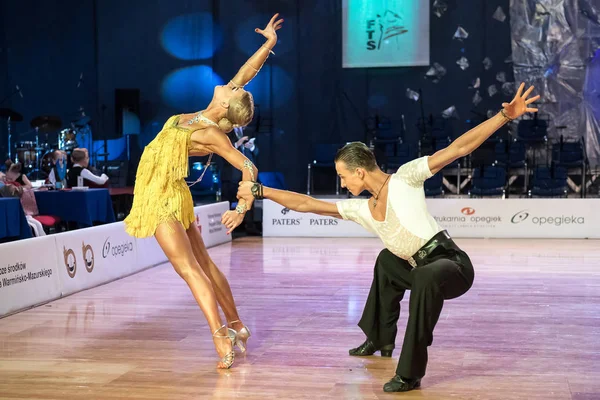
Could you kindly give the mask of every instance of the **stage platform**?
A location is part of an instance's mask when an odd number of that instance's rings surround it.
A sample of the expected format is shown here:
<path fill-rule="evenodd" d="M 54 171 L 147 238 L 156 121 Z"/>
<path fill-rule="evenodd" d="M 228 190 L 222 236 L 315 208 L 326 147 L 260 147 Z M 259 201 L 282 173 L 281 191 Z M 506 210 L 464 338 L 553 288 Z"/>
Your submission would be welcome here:
<path fill-rule="evenodd" d="M 457 239 L 458 244 L 468 252 L 475 266 L 476 276 L 473 288 L 462 297 L 446 302 L 430 348 L 428 372 L 419 390 L 403 394 L 383 394 L 382 385 L 394 375 L 407 317 L 408 295 L 403 301 L 394 357 L 388 360 L 377 356 L 362 358 L 350 357 L 347 350 L 365 340 L 357 324 L 371 283 L 373 264 L 381 247 L 377 239 L 362 238 L 324 239 L 314 238 L 246 238 L 209 249 L 211 256 L 229 278 L 241 316 L 252 332 L 247 356 L 238 355 L 231 371 L 216 371 L 217 358 L 208 326 L 186 285 L 168 263 L 0 320 L 0 398 L 74 399 L 140 399 L 393 399 L 569 399 L 588 400 L 600 398 L 600 315 L 600 246 L 597 240 L 557 240 Z"/>

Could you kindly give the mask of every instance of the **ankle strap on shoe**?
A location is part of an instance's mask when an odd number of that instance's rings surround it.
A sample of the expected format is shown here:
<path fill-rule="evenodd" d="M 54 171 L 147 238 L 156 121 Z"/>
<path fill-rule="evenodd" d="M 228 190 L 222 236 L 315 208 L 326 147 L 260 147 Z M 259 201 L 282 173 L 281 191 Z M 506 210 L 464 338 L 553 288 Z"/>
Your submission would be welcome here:
<path fill-rule="evenodd" d="M 219 332 L 222 329 L 226 327 L 226 325 L 222 325 L 222 326 L 213 332 L 213 337 L 227 337 L 227 335 L 216 335 L 218 331 Z"/>

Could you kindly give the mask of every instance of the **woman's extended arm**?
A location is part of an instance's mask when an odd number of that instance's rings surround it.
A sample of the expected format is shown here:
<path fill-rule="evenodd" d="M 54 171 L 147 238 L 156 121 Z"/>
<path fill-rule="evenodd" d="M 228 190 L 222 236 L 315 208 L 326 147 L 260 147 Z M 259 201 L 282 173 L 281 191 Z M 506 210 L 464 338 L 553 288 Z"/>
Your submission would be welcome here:
<path fill-rule="evenodd" d="M 206 144 L 210 151 L 222 157 L 234 167 L 242 172 L 242 179 L 245 181 L 257 182 L 258 170 L 251 161 L 232 145 L 229 137 L 217 128 L 208 128 L 204 136 Z M 250 195 L 239 201 L 235 211 L 228 212 L 223 215 L 222 221 L 229 230 L 228 234 L 242 222 L 245 214 L 251 207 L 254 200 L 254 196 Z"/>
<path fill-rule="evenodd" d="M 263 35 L 267 40 L 248 60 L 240 69 L 238 72 L 230 82 L 233 87 L 244 87 L 257 75 L 266 60 L 272 52 L 272 48 L 277 44 L 277 36 L 276 31 L 280 29 L 284 19 L 282 19 L 275 21 L 279 14 L 275 14 L 267 25 L 264 30 L 256 28 L 255 31 Z"/>

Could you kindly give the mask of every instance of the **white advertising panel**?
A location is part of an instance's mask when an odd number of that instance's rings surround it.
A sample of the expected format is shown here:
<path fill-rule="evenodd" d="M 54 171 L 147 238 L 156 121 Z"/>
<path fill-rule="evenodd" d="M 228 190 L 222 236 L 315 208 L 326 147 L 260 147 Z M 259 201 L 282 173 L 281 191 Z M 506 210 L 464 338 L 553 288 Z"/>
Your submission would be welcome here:
<path fill-rule="evenodd" d="M 354 222 L 330 217 L 326 217 L 310 213 L 298 213 L 269 200 L 263 200 L 263 237 L 376 237 L 361 226 Z M 321 200 L 332 202 L 340 201 L 338 199 L 323 199 Z"/>
<path fill-rule="evenodd" d="M 0 316 L 59 298 L 61 294 L 59 277 L 56 265 L 56 245 L 55 238 L 50 236 L 28 239 L 0 244 Z"/>
<path fill-rule="evenodd" d="M 67 295 L 117 279 L 135 272 L 137 260 L 136 253 L 136 240 L 125 232 L 123 223 L 119 222 L 90 228 L 61 233 L 54 236 L 56 240 L 56 262 L 62 287 L 63 294 Z"/>

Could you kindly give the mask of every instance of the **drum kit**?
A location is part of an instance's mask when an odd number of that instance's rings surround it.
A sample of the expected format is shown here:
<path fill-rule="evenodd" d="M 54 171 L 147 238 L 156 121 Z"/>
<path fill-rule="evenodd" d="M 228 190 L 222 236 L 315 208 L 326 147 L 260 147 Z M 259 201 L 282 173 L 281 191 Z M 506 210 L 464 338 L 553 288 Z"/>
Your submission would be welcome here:
<path fill-rule="evenodd" d="M 70 128 L 63 128 L 63 122 L 59 117 L 47 115 L 33 118 L 30 122 L 31 130 L 19 134 L 19 138 L 24 138 L 35 135 L 35 140 L 16 141 L 13 145 L 11 127 L 13 123 L 23 122 L 23 116 L 16 111 L 6 108 L 0 108 L 0 120 L 6 120 L 8 131 L 8 157 L 15 162 L 21 163 L 24 170 L 35 179 L 42 179 L 49 174 L 52 167 L 53 151 L 62 150 L 69 156 L 74 149 L 78 147 L 81 142 L 85 143 L 87 138 L 91 139 L 90 119 L 81 109 L 76 113 L 80 116 L 70 122 Z M 51 143 L 48 136 L 54 137 L 56 133 L 56 139 Z"/>

